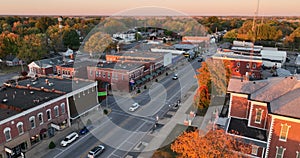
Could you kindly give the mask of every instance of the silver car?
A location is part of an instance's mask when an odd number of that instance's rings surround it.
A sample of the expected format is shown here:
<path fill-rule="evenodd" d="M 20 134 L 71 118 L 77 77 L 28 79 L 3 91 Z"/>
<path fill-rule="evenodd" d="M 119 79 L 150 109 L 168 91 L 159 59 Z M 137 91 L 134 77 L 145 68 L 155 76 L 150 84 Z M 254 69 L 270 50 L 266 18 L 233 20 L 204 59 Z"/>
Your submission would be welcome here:
<path fill-rule="evenodd" d="M 129 111 L 133 112 L 137 110 L 140 106 L 138 103 L 136 103 L 132 104 L 132 105 L 129 109 Z"/>

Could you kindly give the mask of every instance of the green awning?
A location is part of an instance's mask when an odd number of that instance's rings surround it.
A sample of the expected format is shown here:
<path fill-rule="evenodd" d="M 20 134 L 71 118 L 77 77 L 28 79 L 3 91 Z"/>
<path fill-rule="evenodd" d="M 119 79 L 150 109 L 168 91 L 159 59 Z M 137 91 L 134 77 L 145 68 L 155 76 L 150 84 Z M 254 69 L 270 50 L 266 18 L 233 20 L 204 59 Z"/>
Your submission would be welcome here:
<path fill-rule="evenodd" d="M 151 74 L 153 75 L 151 76 L 156 76 L 158 74 L 155 72 Z"/>
<path fill-rule="evenodd" d="M 138 85 L 142 83 L 142 81 L 140 80 L 136 80 L 136 84 Z"/>
<path fill-rule="evenodd" d="M 156 72 L 156 73 L 160 73 L 162 71 L 158 69 Z"/>
<path fill-rule="evenodd" d="M 143 82 L 147 80 L 147 79 L 143 77 L 143 78 L 140 79 L 143 81 Z"/>
<path fill-rule="evenodd" d="M 145 77 L 146 79 L 150 79 L 151 77 L 151 75 L 146 75 Z"/>

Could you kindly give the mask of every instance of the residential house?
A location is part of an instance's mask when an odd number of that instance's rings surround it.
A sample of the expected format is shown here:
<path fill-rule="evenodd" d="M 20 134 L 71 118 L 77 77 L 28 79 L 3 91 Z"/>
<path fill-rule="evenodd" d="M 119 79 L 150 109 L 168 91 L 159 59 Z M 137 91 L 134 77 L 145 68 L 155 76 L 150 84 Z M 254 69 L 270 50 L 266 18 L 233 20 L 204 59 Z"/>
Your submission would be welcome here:
<path fill-rule="evenodd" d="M 300 76 L 291 76 L 289 77 L 279 77 L 256 81 L 251 81 L 240 79 L 231 79 L 229 83 L 228 90 L 230 97 L 228 113 L 228 123 L 226 126 L 226 130 L 228 134 L 241 138 L 252 146 L 252 152 L 247 154 L 251 157 L 257 157 L 296 158 L 300 156 L 300 137 L 299 133 L 300 127 L 300 110 L 299 106 L 300 100 Z"/>

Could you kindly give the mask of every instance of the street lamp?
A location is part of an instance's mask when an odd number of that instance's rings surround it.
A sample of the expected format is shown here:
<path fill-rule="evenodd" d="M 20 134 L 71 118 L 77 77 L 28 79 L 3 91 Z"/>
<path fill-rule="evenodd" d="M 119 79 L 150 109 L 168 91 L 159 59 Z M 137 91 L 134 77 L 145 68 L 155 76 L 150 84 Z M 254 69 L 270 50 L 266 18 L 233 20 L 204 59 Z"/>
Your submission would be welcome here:
<path fill-rule="evenodd" d="M 106 84 L 106 109 L 108 109 L 108 86 L 111 84 Z"/>

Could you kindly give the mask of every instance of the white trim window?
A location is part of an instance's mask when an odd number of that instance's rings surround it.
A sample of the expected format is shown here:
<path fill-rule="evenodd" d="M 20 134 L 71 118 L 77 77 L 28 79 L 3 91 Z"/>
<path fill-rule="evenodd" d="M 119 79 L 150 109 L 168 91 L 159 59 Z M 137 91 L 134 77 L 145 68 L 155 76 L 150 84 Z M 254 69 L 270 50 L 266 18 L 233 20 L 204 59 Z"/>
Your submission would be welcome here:
<path fill-rule="evenodd" d="M 279 137 L 279 140 L 284 141 L 286 141 L 288 136 L 289 128 L 292 127 L 286 124 L 281 124 L 281 129 Z"/>
<path fill-rule="evenodd" d="M 284 152 L 286 149 L 287 148 L 283 148 L 281 145 L 280 147 L 276 146 L 276 154 L 275 158 L 283 158 L 284 154 Z"/>
<path fill-rule="evenodd" d="M 48 121 L 51 120 L 51 110 L 49 108 L 46 112 Z"/>
<path fill-rule="evenodd" d="M 18 130 L 19 135 L 23 134 L 24 133 L 23 124 L 22 122 L 18 122 L 16 126 Z"/>
<path fill-rule="evenodd" d="M 58 106 L 55 106 L 54 109 L 54 113 L 55 117 L 58 117 L 59 115 L 59 110 Z"/>
<path fill-rule="evenodd" d="M 35 116 L 31 116 L 29 119 L 31 129 L 34 129 L 36 127 L 35 122 Z"/>
<path fill-rule="evenodd" d="M 64 114 L 65 114 L 65 103 L 61 103 L 60 107 L 61 105 L 61 113 Z"/>
<path fill-rule="evenodd" d="M 300 154 L 299 151 L 296 151 L 296 158 L 300 158 Z"/>
<path fill-rule="evenodd" d="M 7 127 L 3 130 L 3 132 L 5 136 L 6 141 L 10 141 L 11 139 L 11 128 Z"/>
<path fill-rule="evenodd" d="M 251 154 L 257 156 L 258 150 L 259 147 L 255 145 L 252 145 L 252 149 Z"/>
<path fill-rule="evenodd" d="M 262 115 L 264 110 L 263 110 L 260 108 L 256 108 L 256 110 L 255 123 L 256 123 L 260 124 L 262 119 Z"/>
<path fill-rule="evenodd" d="M 256 69 L 256 63 L 253 63 L 253 69 Z"/>
<path fill-rule="evenodd" d="M 246 65 L 246 68 L 250 68 L 250 64 L 248 62 Z"/>
<path fill-rule="evenodd" d="M 38 118 L 40 126 L 42 123 L 43 125 L 43 113 L 38 113 Z"/>
<path fill-rule="evenodd" d="M 240 67 L 240 62 L 237 62 L 236 65 L 238 67 Z"/>

